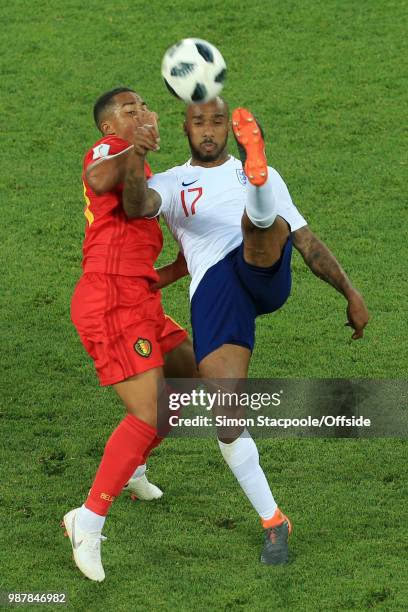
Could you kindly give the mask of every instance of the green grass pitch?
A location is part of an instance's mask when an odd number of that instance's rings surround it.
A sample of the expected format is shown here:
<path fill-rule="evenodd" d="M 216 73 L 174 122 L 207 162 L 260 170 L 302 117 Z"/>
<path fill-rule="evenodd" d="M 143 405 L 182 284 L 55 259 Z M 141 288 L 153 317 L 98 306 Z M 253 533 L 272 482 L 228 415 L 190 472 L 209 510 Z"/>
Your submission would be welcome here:
<path fill-rule="evenodd" d="M 181 130 L 183 105 L 168 95 L 160 79 L 160 61 L 165 48 L 185 35 L 207 38 L 221 48 L 230 69 L 224 95 L 231 105 L 247 105 L 259 115 L 267 134 L 269 162 L 284 176 L 295 202 L 319 236 L 331 247 L 367 301 L 372 317 L 364 341 L 352 342 L 345 321 L 345 301 L 335 291 L 314 277 L 295 254 L 293 295 L 280 313 L 259 320 L 251 373 L 252 377 L 320 377 L 407 378 L 407 261 L 406 146 L 404 142 L 407 40 L 404 24 L 406 8 L 401 0 L 295 0 L 245 3 L 210 0 L 206 2 L 117 0 L 98 1 L 16 0 L 1 5 L 1 223 L 2 263 L 1 304 L 0 591 L 67 591 L 70 610 L 171 611 L 258 611 L 407 610 L 407 442 L 400 440 L 262 440 L 259 445 L 263 464 L 279 503 L 293 520 L 292 563 L 285 568 L 267 568 L 258 563 L 262 535 L 257 518 L 223 463 L 214 440 L 171 439 L 156 451 L 150 460 L 150 477 L 166 491 L 160 503 L 131 503 L 125 495 L 115 503 L 106 525 L 103 558 L 108 579 L 96 585 L 82 577 L 71 560 L 71 551 L 58 526 L 62 515 L 85 498 L 108 434 L 120 419 L 123 410 L 111 390 L 98 388 L 91 363 L 82 348 L 69 319 L 70 295 L 79 276 L 84 219 L 80 177 L 82 156 L 98 137 L 91 118 L 92 103 L 101 92 L 123 83 L 135 87 L 161 116 L 162 151 L 150 160 L 155 172 L 185 160 L 188 152 Z M 170 314 L 189 328 L 187 280 L 164 291 L 164 303 Z M 176 249 L 168 235 L 160 262 L 171 261 Z"/>

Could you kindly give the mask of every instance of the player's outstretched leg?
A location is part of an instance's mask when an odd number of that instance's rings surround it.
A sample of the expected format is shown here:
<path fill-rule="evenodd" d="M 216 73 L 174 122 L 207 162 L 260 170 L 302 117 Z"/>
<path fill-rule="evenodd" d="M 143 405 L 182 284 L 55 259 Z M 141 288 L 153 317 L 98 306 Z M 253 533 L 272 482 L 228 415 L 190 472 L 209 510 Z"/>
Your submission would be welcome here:
<path fill-rule="evenodd" d="M 268 174 L 268 167 L 265 152 L 264 135 L 261 127 L 251 112 L 243 108 L 233 110 L 232 117 L 232 128 L 237 143 L 244 169 L 248 179 L 247 184 L 247 198 L 245 210 L 242 220 L 242 225 L 244 248 L 244 258 L 246 263 L 263 268 L 272 267 L 280 258 L 290 233 L 288 225 L 281 217 L 277 216 L 278 209 L 273 180 Z"/>
<path fill-rule="evenodd" d="M 273 225 L 277 214 L 277 207 L 271 182 L 268 178 L 268 170 L 263 133 L 262 129 L 250 111 L 239 107 L 232 112 L 232 127 L 245 173 L 248 179 L 246 213 L 255 229 L 265 230 Z"/>

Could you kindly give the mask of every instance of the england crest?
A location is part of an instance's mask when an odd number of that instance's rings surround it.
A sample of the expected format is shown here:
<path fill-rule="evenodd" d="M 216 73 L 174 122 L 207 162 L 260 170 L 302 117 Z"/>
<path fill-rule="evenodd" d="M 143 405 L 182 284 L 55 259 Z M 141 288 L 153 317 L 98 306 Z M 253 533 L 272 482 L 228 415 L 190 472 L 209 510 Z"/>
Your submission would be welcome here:
<path fill-rule="evenodd" d="M 236 171 L 237 177 L 240 183 L 245 186 L 247 182 L 247 178 L 243 169 L 236 169 Z"/>

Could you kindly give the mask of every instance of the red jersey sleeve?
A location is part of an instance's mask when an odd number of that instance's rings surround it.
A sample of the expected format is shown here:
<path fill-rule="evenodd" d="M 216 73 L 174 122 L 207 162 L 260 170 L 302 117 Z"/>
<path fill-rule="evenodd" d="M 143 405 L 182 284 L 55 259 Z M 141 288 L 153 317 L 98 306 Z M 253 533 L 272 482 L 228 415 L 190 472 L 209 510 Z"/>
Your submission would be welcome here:
<path fill-rule="evenodd" d="M 119 153 L 127 149 L 131 146 L 129 142 L 116 136 L 111 135 L 103 138 L 96 142 L 94 146 L 86 153 L 83 166 L 84 172 L 90 164 L 99 159 L 111 156 Z M 146 161 L 144 166 L 145 170 L 145 176 L 147 180 L 152 177 L 153 173 L 148 163 Z"/>
<path fill-rule="evenodd" d="M 111 156 L 119 153 L 125 150 L 131 146 L 129 142 L 114 135 L 104 137 L 95 143 L 95 144 L 85 155 L 83 167 L 85 172 L 87 166 L 99 159 Z"/>

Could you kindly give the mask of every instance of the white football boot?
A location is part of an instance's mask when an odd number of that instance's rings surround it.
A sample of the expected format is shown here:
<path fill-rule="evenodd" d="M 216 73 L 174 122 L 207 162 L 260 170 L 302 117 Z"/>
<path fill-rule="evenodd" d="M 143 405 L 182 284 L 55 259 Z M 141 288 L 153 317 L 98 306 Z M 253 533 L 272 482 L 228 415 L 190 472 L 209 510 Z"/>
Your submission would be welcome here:
<path fill-rule="evenodd" d="M 105 579 L 105 573 L 101 561 L 101 542 L 106 540 L 107 538 L 101 534 L 101 531 L 93 532 L 86 532 L 79 529 L 76 523 L 76 515 L 80 508 L 77 508 L 72 510 L 65 515 L 61 524 L 66 527 L 66 534 L 70 539 L 73 551 L 74 560 L 77 566 L 84 575 L 91 580 L 100 582 Z"/>
<path fill-rule="evenodd" d="M 138 499 L 146 501 L 150 501 L 155 499 L 159 499 L 163 495 L 163 491 L 158 487 L 148 481 L 146 475 L 135 478 L 131 478 L 128 483 L 124 488 L 125 491 L 130 491 L 132 495 L 131 496 L 132 499 Z"/>

